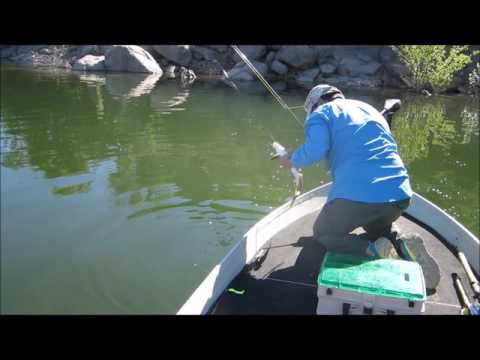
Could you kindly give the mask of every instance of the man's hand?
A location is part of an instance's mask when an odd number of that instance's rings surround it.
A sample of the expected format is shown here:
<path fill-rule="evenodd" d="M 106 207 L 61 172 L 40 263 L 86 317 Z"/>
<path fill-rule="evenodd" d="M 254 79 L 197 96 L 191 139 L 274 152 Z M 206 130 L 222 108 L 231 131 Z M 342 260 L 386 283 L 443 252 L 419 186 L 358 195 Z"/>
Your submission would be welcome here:
<path fill-rule="evenodd" d="M 288 153 L 287 152 L 283 146 L 276 142 L 275 141 L 272 145 L 276 152 L 276 155 L 273 157 L 276 158 L 278 157 L 281 166 L 288 168 L 292 167 L 292 165 L 288 157 Z"/>
<path fill-rule="evenodd" d="M 289 159 L 288 155 L 285 156 L 279 157 L 280 165 L 288 169 L 292 167 L 294 167 Z"/>

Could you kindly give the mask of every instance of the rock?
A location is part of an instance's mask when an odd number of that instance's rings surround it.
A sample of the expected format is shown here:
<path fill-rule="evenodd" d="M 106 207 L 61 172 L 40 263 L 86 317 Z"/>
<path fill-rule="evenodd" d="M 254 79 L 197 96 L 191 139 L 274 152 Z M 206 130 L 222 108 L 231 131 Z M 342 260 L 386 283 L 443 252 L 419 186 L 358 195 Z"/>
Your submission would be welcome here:
<path fill-rule="evenodd" d="M 266 46 L 262 45 L 241 45 L 237 47 L 245 54 L 245 56 L 251 61 L 258 60 L 264 56 L 266 52 Z M 233 57 L 236 62 L 241 61 L 241 59 L 235 51 L 234 53 L 234 57 Z"/>
<path fill-rule="evenodd" d="M 396 83 L 400 82 L 408 87 L 414 87 L 414 85 L 410 78 L 410 71 L 407 66 L 401 63 L 386 63 L 384 67 L 389 77 L 394 78 L 388 80 L 391 85 L 396 87 Z"/>
<path fill-rule="evenodd" d="M 228 51 L 229 47 L 228 45 L 208 45 L 208 48 L 211 48 L 221 53 L 224 53 Z"/>
<path fill-rule="evenodd" d="M 379 59 L 381 63 L 389 63 L 394 62 L 399 63 L 399 58 L 398 56 L 392 48 L 393 47 L 388 46 L 384 46 L 380 51 L 379 55 Z"/>
<path fill-rule="evenodd" d="M 240 62 L 227 73 L 229 80 L 250 81 L 256 79 L 256 75 L 252 72 L 248 66 L 242 62 Z M 259 62 L 255 61 L 252 61 L 252 64 L 263 77 L 268 71 L 268 66 L 264 63 Z"/>
<path fill-rule="evenodd" d="M 321 60 L 322 59 L 332 57 L 333 57 L 333 52 L 334 46 L 329 46 L 331 45 L 325 46 L 326 45 L 317 46 L 319 45 L 315 46 L 312 46 L 316 53 L 317 58 L 319 61 L 320 64 Z"/>
<path fill-rule="evenodd" d="M 194 71 L 193 71 L 182 66 L 181 68 L 180 66 L 180 71 L 179 71 L 182 82 L 187 83 L 192 83 L 196 78 Z"/>
<path fill-rule="evenodd" d="M 152 45 L 156 53 L 177 64 L 184 66 L 188 66 L 192 59 L 192 54 L 189 45 Z"/>
<path fill-rule="evenodd" d="M 280 45 L 267 45 L 267 50 L 271 50 L 276 51 L 280 50 L 283 47 Z"/>
<path fill-rule="evenodd" d="M 372 57 L 368 54 L 361 52 L 360 52 L 356 54 L 358 58 L 364 62 L 368 62 L 373 61 Z"/>
<path fill-rule="evenodd" d="M 40 54 L 46 55 L 50 55 L 53 54 L 53 50 L 52 49 L 48 47 L 46 47 L 39 49 L 38 52 Z"/>
<path fill-rule="evenodd" d="M 144 49 L 144 50 L 148 52 L 155 58 L 155 54 L 156 54 L 155 50 L 152 45 L 140 45 L 140 47 Z"/>
<path fill-rule="evenodd" d="M 217 51 L 214 50 L 207 47 L 195 46 L 191 46 L 191 50 L 194 57 L 196 56 L 200 60 L 206 59 L 204 60 L 212 60 L 216 59 L 218 55 Z"/>
<path fill-rule="evenodd" d="M 307 69 L 314 65 L 317 59 L 316 53 L 315 49 L 309 46 L 303 45 L 296 45 L 294 46 L 284 46 L 279 50 L 277 54 L 276 59 L 281 61 L 293 67 L 300 69 Z"/>
<path fill-rule="evenodd" d="M 276 53 L 274 51 L 270 51 L 267 55 L 265 61 L 265 63 L 270 66 L 273 61 L 276 55 Z"/>
<path fill-rule="evenodd" d="M 332 64 L 328 63 L 325 63 L 319 67 L 320 71 L 323 75 L 329 76 L 333 74 L 334 74 L 335 70 L 336 70 L 336 66 Z"/>
<path fill-rule="evenodd" d="M 105 55 L 105 67 L 107 71 L 139 72 L 140 73 L 157 73 L 161 75 L 163 71 L 150 53 L 138 46 L 132 45 L 122 45 L 111 48 Z"/>
<path fill-rule="evenodd" d="M 166 67 L 164 73 L 167 78 L 175 78 L 176 76 L 176 66 L 171 64 Z"/>
<path fill-rule="evenodd" d="M 228 75 L 220 63 L 215 59 L 212 60 L 206 60 L 199 62 L 194 62 L 190 67 L 197 75 L 204 76 L 219 76 L 223 77 Z"/>
<path fill-rule="evenodd" d="M 288 66 L 284 64 L 278 60 L 274 60 L 270 66 L 271 70 L 280 75 L 284 75 L 287 74 L 288 70 Z"/>
<path fill-rule="evenodd" d="M 399 63 L 395 63 L 391 64 L 386 64 L 385 67 L 387 70 L 388 71 L 395 75 L 400 76 L 409 76 L 410 72 L 407 66 L 403 64 Z"/>
<path fill-rule="evenodd" d="M 120 46 L 118 45 L 100 45 L 97 47 L 98 51 L 97 55 L 104 55 L 112 49 L 117 46 Z M 146 50 L 149 52 L 151 51 Z"/>
<path fill-rule="evenodd" d="M 338 69 L 339 74 L 344 75 L 356 76 L 363 75 L 374 75 L 380 69 L 382 65 L 376 61 L 364 62 L 357 58 L 351 57 L 345 57 L 340 61 Z"/>
<path fill-rule="evenodd" d="M 17 54 L 17 50 L 15 46 L 10 46 L 8 47 L 7 47 L 0 49 L 0 58 L 5 59 L 11 58 Z"/>
<path fill-rule="evenodd" d="M 73 48 L 70 48 L 67 52 L 67 57 L 72 58 L 71 62 L 73 63 L 77 60 L 84 57 L 86 55 L 103 55 L 98 46 L 96 45 L 87 45 L 85 46 L 81 46 Z"/>
<path fill-rule="evenodd" d="M 382 73 L 380 77 L 382 84 L 383 87 L 398 88 L 405 88 L 406 86 L 404 82 L 397 76 L 391 73 L 385 69 L 384 69 L 380 71 L 382 72 Z"/>
<path fill-rule="evenodd" d="M 104 56 L 87 55 L 76 61 L 73 65 L 73 70 L 80 71 L 105 71 L 105 56 Z"/>
<path fill-rule="evenodd" d="M 307 70 L 300 73 L 296 76 L 296 81 L 299 82 L 303 82 L 303 83 L 307 82 L 309 83 L 314 82 L 315 79 L 318 75 L 320 71 L 318 68 L 313 68 L 308 70 Z"/>

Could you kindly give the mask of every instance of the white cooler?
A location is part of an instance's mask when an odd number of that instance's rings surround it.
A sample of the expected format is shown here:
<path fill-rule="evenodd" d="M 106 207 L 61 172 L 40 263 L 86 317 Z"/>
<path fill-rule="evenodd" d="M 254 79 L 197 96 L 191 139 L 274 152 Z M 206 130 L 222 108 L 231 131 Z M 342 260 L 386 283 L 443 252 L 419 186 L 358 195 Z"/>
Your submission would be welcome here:
<path fill-rule="evenodd" d="M 353 315 L 375 315 L 379 314 L 392 315 L 421 315 L 425 312 L 426 293 L 424 277 L 420 265 L 415 262 L 393 259 L 382 259 L 371 257 L 362 257 L 328 252 L 324 258 L 318 280 L 318 297 L 317 314 L 324 315 L 346 314 Z"/>

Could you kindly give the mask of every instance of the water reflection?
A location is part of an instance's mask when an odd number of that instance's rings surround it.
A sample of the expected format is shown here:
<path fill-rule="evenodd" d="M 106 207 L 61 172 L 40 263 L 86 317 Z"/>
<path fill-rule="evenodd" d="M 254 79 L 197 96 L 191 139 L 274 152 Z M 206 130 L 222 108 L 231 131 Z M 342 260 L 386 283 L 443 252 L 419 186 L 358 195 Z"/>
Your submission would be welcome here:
<path fill-rule="evenodd" d="M 8 296 L 1 299 L 8 309 L 34 312 L 38 308 L 55 313 L 72 309 L 77 312 L 86 311 L 174 312 L 201 279 L 250 226 L 291 194 L 291 176 L 269 159 L 271 136 L 291 149 L 303 140 L 302 130 L 269 94 L 251 95 L 240 89 L 238 93 L 221 82 L 197 82 L 186 86 L 176 81 L 167 81 L 143 75 L 130 77 L 118 74 L 57 75 L 50 72 L 6 71 L 2 68 L 0 121 L 2 186 L 2 216 L 2 235 L 2 277 L 6 273 Z M 478 234 L 478 104 L 468 98 L 410 97 L 396 93 L 359 93 L 347 89 L 348 97 L 361 98 L 379 108 L 387 97 L 401 97 L 404 106 L 394 120 L 393 131 L 412 178 L 414 190 L 432 200 Z M 307 190 L 329 180 L 322 166 L 304 169 Z M 281 94 L 289 105 L 302 104 L 304 93 Z"/>
<path fill-rule="evenodd" d="M 105 75 L 106 81 L 106 88 L 110 95 L 115 99 L 129 99 L 138 97 L 149 94 L 155 87 L 155 86 L 162 76 L 159 74 L 136 74 L 108 73 Z"/>

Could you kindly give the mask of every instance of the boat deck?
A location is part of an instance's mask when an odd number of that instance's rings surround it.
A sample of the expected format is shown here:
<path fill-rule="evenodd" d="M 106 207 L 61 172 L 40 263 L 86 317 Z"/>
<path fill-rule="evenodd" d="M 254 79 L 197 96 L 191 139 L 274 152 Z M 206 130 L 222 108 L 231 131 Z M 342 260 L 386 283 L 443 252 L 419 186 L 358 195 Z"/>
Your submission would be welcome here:
<path fill-rule="evenodd" d="M 262 315 L 303 314 L 316 314 L 317 292 L 316 280 L 326 250 L 312 238 L 312 225 L 318 213 L 314 213 L 299 220 L 295 223 L 277 234 L 267 246 L 269 250 L 258 268 L 245 267 L 241 273 L 228 285 L 226 289 L 233 288 L 237 290 L 245 290 L 242 295 L 224 291 L 208 314 L 227 314 L 232 315 L 239 314 Z M 468 284 L 464 269 L 447 244 L 438 234 L 406 216 L 403 216 L 395 222 L 402 232 L 414 232 L 420 234 L 428 251 L 436 260 L 440 268 L 441 279 L 439 285 L 434 293 L 427 293 L 426 314 L 459 314 L 461 307 L 460 302 L 453 284 L 452 273 L 457 273 L 461 279 L 468 296 L 472 299 L 472 291 Z"/>

